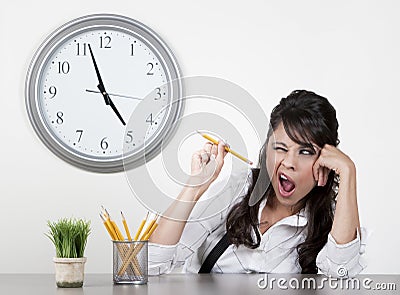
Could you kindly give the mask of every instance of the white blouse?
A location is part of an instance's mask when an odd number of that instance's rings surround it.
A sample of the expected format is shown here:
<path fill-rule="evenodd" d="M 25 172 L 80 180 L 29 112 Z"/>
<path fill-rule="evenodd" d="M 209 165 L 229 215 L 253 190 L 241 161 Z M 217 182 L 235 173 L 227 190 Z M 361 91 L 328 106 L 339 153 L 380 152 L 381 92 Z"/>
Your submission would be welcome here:
<path fill-rule="evenodd" d="M 149 275 L 158 275 L 171 272 L 176 268 L 181 267 L 181 272 L 197 273 L 206 257 L 226 232 L 225 224 L 227 215 L 232 206 L 241 199 L 248 188 L 248 184 L 243 190 L 238 190 L 239 181 L 243 176 L 243 172 L 231 176 L 228 183 L 217 179 L 200 199 L 207 199 L 201 204 L 196 205 L 184 229 L 179 243 L 175 245 L 163 245 L 149 242 L 148 260 L 149 264 Z M 254 272 L 271 273 L 301 273 L 301 268 L 298 262 L 298 255 L 296 247 L 305 240 L 307 233 L 307 217 L 304 209 L 297 214 L 284 218 L 270 227 L 261 237 L 261 242 L 259 248 L 251 249 L 241 245 L 237 247 L 231 244 L 217 261 L 211 271 L 218 273 L 250 273 Z M 333 237 L 329 233 L 327 242 L 318 255 L 316 259 L 317 266 L 321 272 L 328 276 L 337 277 L 352 277 L 360 273 L 366 266 L 363 255 L 365 250 L 367 231 L 361 227 L 361 240 L 358 231 L 356 239 L 346 244 L 337 244 Z M 226 202 L 230 198 L 230 205 L 210 218 L 200 218 L 207 216 L 205 208 L 218 208 L 218 202 Z M 259 205 L 258 220 L 260 220 L 262 210 L 266 203 L 266 199 Z M 216 191 L 222 190 L 222 197 L 213 198 Z"/>

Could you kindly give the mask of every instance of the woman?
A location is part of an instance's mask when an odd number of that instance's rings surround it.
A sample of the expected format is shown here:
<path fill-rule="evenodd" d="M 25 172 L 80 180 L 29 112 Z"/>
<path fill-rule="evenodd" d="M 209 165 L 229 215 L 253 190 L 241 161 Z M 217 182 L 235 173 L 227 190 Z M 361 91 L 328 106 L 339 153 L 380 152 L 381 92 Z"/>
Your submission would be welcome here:
<path fill-rule="evenodd" d="M 260 152 L 258 169 L 252 169 L 251 180 L 245 194 L 234 200 L 225 212 L 215 218 L 200 222 L 187 223 L 197 202 L 217 177 L 222 168 L 226 154 L 223 143 L 216 145 L 207 142 L 203 149 L 194 154 L 192 160 L 191 183 L 201 183 L 197 186 L 189 185 L 184 188 L 176 200 L 167 210 L 166 215 L 176 217 L 176 221 L 165 218 L 161 219 L 158 227 L 151 238 L 149 248 L 149 274 L 159 274 L 169 272 L 175 267 L 183 265 L 183 272 L 198 272 L 208 255 L 223 237 L 228 241 L 223 252 L 211 266 L 213 272 L 317 273 L 319 271 L 334 277 L 355 276 L 365 267 L 362 257 L 365 246 L 365 234 L 359 223 L 356 189 L 356 168 L 351 159 L 337 148 L 338 141 L 338 124 L 335 110 L 327 99 L 312 92 L 302 90 L 293 92 L 287 97 L 282 99 L 272 112 L 266 141 Z"/>

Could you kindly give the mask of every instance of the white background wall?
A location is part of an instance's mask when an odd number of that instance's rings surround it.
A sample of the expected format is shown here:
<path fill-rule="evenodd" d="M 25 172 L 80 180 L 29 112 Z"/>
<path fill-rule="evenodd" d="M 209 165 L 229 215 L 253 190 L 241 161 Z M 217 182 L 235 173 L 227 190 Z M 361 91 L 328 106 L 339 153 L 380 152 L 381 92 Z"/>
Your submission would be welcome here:
<path fill-rule="evenodd" d="M 104 175 L 86 172 L 70 166 L 52 154 L 40 141 L 31 127 L 24 104 L 24 88 L 25 76 L 32 56 L 46 36 L 66 22 L 83 15 L 102 12 L 122 14 L 143 22 L 160 34 L 173 50 L 181 66 L 183 74 L 188 76 L 203 75 L 215 76 L 229 80 L 243 87 L 256 98 L 268 114 L 279 99 L 295 89 L 309 89 L 328 97 L 337 110 L 340 124 L 341 149 L 351 156 L 358 168 L 358 184 L 359 204 L 362 224 L 374 231 L 367 248 L 369 265 L 364 273 L 400 273 L 396 247 L 400 244 L 398 209 L 400 204 L 398 189 L 399 143 L 400 27 L 400 6 L 397 1 L 205 1 L 106 1 L 100 0 L 78 1 L 21 1 L 4 1 L 0 10 L 0 85 L 1 89 L 0 120 L 1 179 L 0 186 L 0 273 L 53 273 L 52 259 L 55 250 L 43 233 L 47 231 L 46 221 L 70 216 L 83 217 L 92 220 L 93 233 L 90 237 L 86 253 L 88 260 L 86 271 L 90 273 L 111 272 L 111 245 L 97 214 L 101 204 L 115 214 L 124 209 L 132 228 L 136 227 L 145 213 L 144 209 L 133 196 L 123 173 Z"/>

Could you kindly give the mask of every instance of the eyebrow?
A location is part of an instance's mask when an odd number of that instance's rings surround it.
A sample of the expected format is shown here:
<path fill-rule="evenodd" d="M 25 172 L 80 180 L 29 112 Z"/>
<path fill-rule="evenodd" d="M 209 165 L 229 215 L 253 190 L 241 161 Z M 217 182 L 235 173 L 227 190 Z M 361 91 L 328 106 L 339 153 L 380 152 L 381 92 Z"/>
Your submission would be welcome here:
<path fill-rule="evenodd" d="M 284 145 L 282 146 L 287 147 L 287 145 L 285 143 L 281 142 L 273 142 L 273 144 L 278 145 Z"/>
<path fill-rule="evenodd" d="M 300 144 L 300 147 L 305 148 L 311 148 L 316 152 L 318 151 L 318 147 L 317 149 L 313 144 L 309 143 L 310 144 L 303 143 L 305 144 Z M 281 145 L 287 148 L 288 146 L 283 142 L 279 142 L 277 141 L 272 143 L 276 145 Z"/>

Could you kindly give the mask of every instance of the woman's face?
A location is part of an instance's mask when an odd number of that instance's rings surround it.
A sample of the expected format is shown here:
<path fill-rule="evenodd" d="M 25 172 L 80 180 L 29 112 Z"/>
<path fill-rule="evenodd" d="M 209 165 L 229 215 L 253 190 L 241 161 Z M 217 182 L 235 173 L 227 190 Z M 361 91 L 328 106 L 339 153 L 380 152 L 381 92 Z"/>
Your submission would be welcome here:
<path fill-rule="evenodd" d="M 313 175 L 313 166 L 318 157 L 320 149 L 317 145 L 307 146 L 300 145 L 291 140 L 287 134 L 281 122 L 270 137 L 268 143 L 266 151 L 267 155 L 267 170 L 270 177 L 273 188 L 275 192 L 277 201 L 282 205 L 286 207 L 290 207 L 295 205 L 311 191 L 316 184 Z"/>

